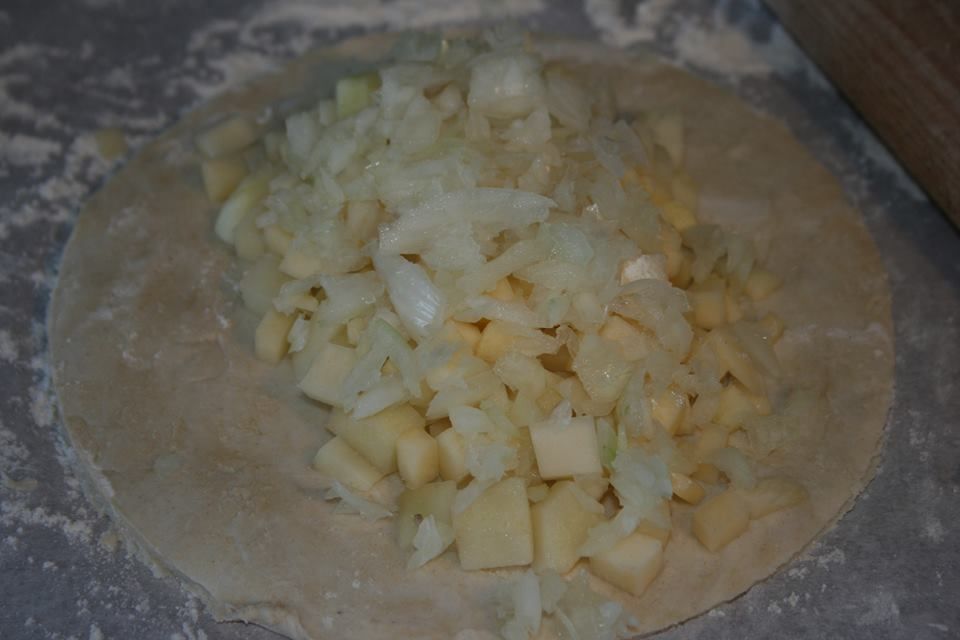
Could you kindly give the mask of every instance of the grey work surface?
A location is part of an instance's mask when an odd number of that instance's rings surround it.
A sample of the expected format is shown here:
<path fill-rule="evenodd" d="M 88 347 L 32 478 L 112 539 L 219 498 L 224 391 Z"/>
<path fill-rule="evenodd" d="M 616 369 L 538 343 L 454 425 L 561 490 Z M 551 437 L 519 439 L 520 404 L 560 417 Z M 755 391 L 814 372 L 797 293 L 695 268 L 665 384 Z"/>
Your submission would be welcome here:
<path fill-rule="evenodd" d="M 533 29 L 605 40 L 619 46 L 646 46 L 737 92 L 751 104 L 786 121 L 808 148 L 841 178 L 850 199 L 863 214 L 884 259 L 893 292 L 896 339 L 896 390 L 883 459 L 876 477 L 850 513 L 787 568 L 734 601 L 657 636 L 664 638 L 818 637 L 943 638 L 960 636 L 960 545 L 957 538 L 960 484 L 960 235 L 918 190 L 767 13 L 754 2 L 686 2 L 678 0 L 483 3 L 404 0 L 326 3 L 241 1 L 200 3 L 178 0 L 152 3 L 115 0 L 8 2 L 0 6 L 0 472 L 0 638 L 273 638 L 269 631 L 240 624 L 218 624 L 171 578 L 157 578 L 115 540 L 108 520 L 98 515 L 82 495 L 48 383 L 44 318 L 60 253 L 82 200 L 116 167 L 100 158 L 90 135 L 103 127 L 119 127 L 137 147 L 210 95 L 311 48 L 363 31 L 495 20 L 511 15 Z"/>

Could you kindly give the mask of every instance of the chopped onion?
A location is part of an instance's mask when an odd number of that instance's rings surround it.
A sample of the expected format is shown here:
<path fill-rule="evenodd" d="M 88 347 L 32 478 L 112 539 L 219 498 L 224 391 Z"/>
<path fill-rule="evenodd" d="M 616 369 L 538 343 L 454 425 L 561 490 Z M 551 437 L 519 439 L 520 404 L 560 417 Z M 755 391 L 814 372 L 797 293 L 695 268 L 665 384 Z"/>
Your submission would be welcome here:
<path fill-rule="evenodd" d="M 358 514 L 365 519 L 373 521 L 393 516 L 392 512 L 381 505 L 358 496 L 350 491 L 339 482 L 335 480 L 325 495 L 325 500 L 341 500 L 335 509 L 336 513 Z"/>
<path fill-rule="evenodd" d="M 407 569 L 419 568 L 445 551 L 452 543 L 454 539 L 454 532 L 450 526 L 442 522 L 438 522 L 432 513 L 420 522 L 412 543 L 415 550 L 407 562 Z"/>
<path fill-rule="evenodd" d="M 432 282 L 422 267 L 399 256 L 378 254 L 374 255 L 374 265 L 378 275 L 385 282 L 388 295 L 403 325 L 411 335 L 421 338 L 426 337 L 436 329 L 442 321 L 445 310 L 445 300 L 443 295 Z"/>

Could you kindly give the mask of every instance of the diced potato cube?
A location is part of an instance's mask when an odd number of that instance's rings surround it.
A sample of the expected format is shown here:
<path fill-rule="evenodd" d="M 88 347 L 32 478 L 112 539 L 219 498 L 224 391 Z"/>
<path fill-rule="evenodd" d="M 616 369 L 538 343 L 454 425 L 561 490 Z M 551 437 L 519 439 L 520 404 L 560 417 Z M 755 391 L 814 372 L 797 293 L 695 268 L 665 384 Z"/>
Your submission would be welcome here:
<path fill-rule="evenodd" d="M 271 256 L 263 256 L 249 269 L 244 273 L 239 285 L 241 296 L 246 307 L 259 315 L 263 315 L 273 308 L 273 301 L 283 284 L 287 282 L 288 278 L 278 271 L 276 259 Z"/>
<path fill-rule="evenodd" d="M 234 153 L 252 144 L 257 139 L 257 130 L 255 125 L 248 116 L 236 115 L 225 120 L 198 135 L 195 140 L 197 148 L 208 158 L 216 158 Z"/>
<path fill-rule="evenodd" d="M 535 400 L 540 409 L 545 413 L 549 413 L 563 400 L 563 396 L 558 393 L 555 389 L 549 388 Z"/>
<path fill-rule="evenodd" d="M 686 206 L 675 200 L 671 200 L 660 207 L 662 217 L 676 229 L 681 232 L 697 224 L 697 220 L 693 212 Z"/>
<path fill-rule="evenodd" d="M 335 406 L 341 406 L 341 389 L 343 381 L 356 363 L 357 358 L 354 349 L 337 345 L 327 342 L 320 348 L 309 369 L 299 384 L 299 388 L 310 398 Z"/>
<path fill-rule="evenodd" d="M 670 225 L 661 225 L 661 240 L 662 250 L 665 257 L 665 268 L 667 277 L 671 282 L 677 276 L 683 259 L 682 244 L 682 238 L 679 232 L 675 228 Z"/>
<path fill-rule="evenodd" d="M 652 413 L 653 417 L 672 435 L 676 434 L 680 427 L 688 417 L 690 409 L 689 397 L 673 387 L 668 387 L 659 396 L 651 399 Z"/>
<path fill-rule="evenodd" d="M 697 504 L 703 499 L 705 492 L 700 484 L 688 476 L 681 473 L 671 472 L 671 478 L 674 495 L 684 501 L 690 504 Z"/>
<path fill-rule="evenodd" d="M 544 483 L 528 485 L 527 490 L 527 494 L 528 500 L 532 503 L 539 503 L 546 499 L 549 494 L 551 487 Z M 536 536 L 536 524 L 535 526 L 535 538 Z"/>
<path fill-rule="evenodd" d="M 341 119 L 355 114 L 370 105 L 370 94 L 380 86 L 380 76 L 374 72 L 357 76 L 343 78 L 337 81 L 335 89 L 337 119 Z"/>
<path fill-rule="evenodd" d="M 744 315 L 743 310 L 738 300 L 728 289 L 725 295 L 725 307 L 726 323 L 733 323 L 742 319 Z"/>
<path fill-rule="evenodd" d="M 357 420 L 347 416 L 337 435 L 341 437 L 375 466 L 386 474 L 398 470 L 397 444 L 400 437 L 409 431 L 423 431 L 426 422 L 419 412 L 408 404 L 401 404 L 390 407 L 371 416 Z"/>
<path fill-rule="evenodd" d="M 611 315 L 598 333 L 601 337 L 619 344 L 620 352 L 624 359 L 630 361 L 643 360 L 657 347 L 656 339 L 651 335 L 630 322 L 617 315 Z"/>
<path fill-rule="evenodd" d="M 470 347 L 471 351 L 475 349 L 481 338 L 481 332 L 479 328 L 473 324 L 450 320 L 451 327 L 454 327 L 459 335 L 467 344 Z"/>
<path fill-rule="evenodd" d="M 657 507 L 657 518 L 644 519 L 640 521 L 635 531 L 639 533 L 658 540 L 666 547 L 672 533 L 669 524 L 666 529 L 662 524 L 657 523 L 671 523 L 670 501 L 666 500 L 661 500 Z"/>
<path fill-rule="evenodd" d="M 561 426 L 548 422 L 542 422 L 530 426 L 530 432 L 541 478 L 552 479 L 584 474 L 602 473 L 602 468 L 594 421 L 592 416 L 581 416 L 570 420 L 569 424 Z"/>
<path fill-rule="evenodd" d="M 702 503 L 693 514 L 692 525 L 692 531 L 701 544 L 714 553 L 724 547 L 747 530 L 750 519 L 750 510 L 747 502 L 738 490 L 726 490 Z"/>
<path fill-rule="evenodd" d="M 234 232 L 234 245 L 237 256 L 243 260 L 252 261 L 259 259 L 263 254 L 265 250 L 265 244 L 263 240 L 262 234 L 256 225 L 256 219 L 255 212 L 251 212 L 238 224 Z"/>
<path fill-rule="evenodd" d="M 766 388 L 764 378 L 749 355 L 734 334 L 725 327 L 713 330 L 709 335 L 708 340 L 715 352 L 720 363 L 724 370 L 728 371 L 752 393 L 766 396 Z"/>
<path fill-rule="evenodd" d="M 562 574 L 570 570 L 580 558 L 578 550 L 586 539 L 589 529 L 602 521 L 602 506 L 597 502 L 595 510 L 587 510 L 574 493 L 574 483 L 567 481 L 555 483 L 546 498 L 531 507 L 534 542 L 534 553 L 533 568 L 538 571 L 552 570 Z"/>
<path fill-rule="evenodd" d="M 511 347 L 516 340 L 516 336 L 508 330 L 507 326 L 503 323 L 495 321 L 490 321 L 482 331 L 480 340 L 476 347 L 476 355 L 486 361 L 492 364 L 502 356 L 511 351 Z"/>
<path fill-rule="evenodd" d="M 707 329 L 712 329 L 722 325 L 726 322 L 726 291 L 723 281 L 715 277 L 711 277 L 704 281 L 690 286 L 686 291 L 694 314 L 694 320 L 698 326 Z"/>
<path fill-rule="evenodd" d="M 714 464 L 701 462 L 697 466 L 693 473 L 691 475 L 692 478 L 700 482 L 708 484 L 717 484 L 721 481 L 721 477 L 719 469 Z"/>
<path fill-rule="evenodd" d="M 348 203 L 346 210 L 346 224 L 348 232 L 353 239 L 362 243 L 375 236 L 382 212 L 382 208 L 377 200 L 371 201 L 352 201 Z"/>
<path fill-rule="evenodd" d="M 802 502 L 808 498 L 807 490 L 798 483 L 788 478 L 780 477 L 773 477 L 760 480 L 753 488 L 740 490 L 748 505 L 751 519 L 756 519 L 777 511 L 788 508 Z"/>
<path fill-rule="evenodd" d="M 290 356 L 293 366 L 295 378 L 299 382 L 306 376 L 316 357 L 326 344 L 331 342 L 346 347 L 338 337 L 342 332 L 342 328 L 335 326 L 322 326 L 312 322 L 309 326 L 306 344 L 300 351 L 293 352 Z"/>
<path fill-rule="evenodd" d="M 263 229 L 264 240 L 268 249 L 278 256 L 283 257 L 288 250 L 293 239 L 291 234 L 278 225 L 270 225 Z"/>
<path fill-rule="evenodd" d="M 414 489 L 420 487 L 437 478 L 439 471 L 439 465 L 438 446 L 435 439 L 421 429 L 413 429 L 405 432 L 397 439 L 396 446 L 397 467 L 401 478 L 409 489 Z"/>
<path fill-rule="evenodd" d="M 739 383 L 733 382 L 721 391 L 719 406 L 714 421 L 722 425 L 733 428 L 741 426 L 747 418 L 757 415 L 769 415 L 771 408 L 769 402 L 766 397 L 758 396 L 749 393 Z"/>
<path fill-rule="evenodd" d="M 282 314 L 271 308 L 262 318 L 255 332 L 255 354 L 260 360 L 272 364 L 278 364 L 286 353 L 288 348 L 287 336 L 296 316 Z"/>
<path fill-rule="evenodd" d="M 503 302 L 513 301 L 515 299 L 515 295 L 512 286 L 507 278 L 501 278 L 496 284 L 494 288 L 486 293 L 486 295 Z"/>
<path fill-rule="evenodd" d="M 725 427 L 715 424 L 708 424 L 700 430 L 696 437 L 694 452 L 694 458 L 699 461 L 704 461 L 715 451 L 725 447 L 726 446 L 729 433 Z"/>
<path fill-rule="evenodd" d="M 745 290 L 748 296 L 755 301 L 763 300 L 770 295 L 780 287 L 782 283 L 781 279 L 771 272 L 761 267 L 755 267 L 751 272 L 745 284 Z"/>
<path fill-rule="evenodd" d="M 398 503 L 398 510 L 396 518 L 398 544 L 403 548 L 410 548 L 421 520 L 433 514 L 437 522 L 448 525 L 452 525 L 452 517 L 451 508 L 457 492 L 456 483 L 451 481 L 440 481 L 427 484 L 415 489 L 408 489 L 399 496 Z"/>
<path fill-rule="evenodd" d="M 323 262 L 322 256 L 314 252 L 291 245 L 288 249 L 279 265 L 279 270 L 295 279 L 303 279 L 314 276 L 321 271 Z"/>
<path fill-rule="evenodd" d="M 216 235 L 224 242 L 233 245 L 236 228 L 240 223 L 261 201 L 269 193 L 269 182 L 271 174 L 265 171 L 261 171 L 244 179 L 223 204 L 217 217 L 215 228 Z"/>
<path fill-rule="evenodd" d="M 671 277 L 671 282 L 674 286 L 685 289 L 689 286 L 692 281 L 692 268 L 694 257 L 692 252 L 686 248 L 681 248 L 682 257 L 678 268 L 675 275 Z"/>
<path fill-rule="evenodd" d="M 313 467 L 319 472 L 335 479 L 352 488 L 362 491 L 369 491 L 376 482 L 386 474 L 373 466 L 339 437 L 334 437 L 319 449 L 313 461 Z"/>
<path fill-rule="evenodd" d="M 468 474 L 465 442 L 463 436 L 453 429 L 449 429 L 436 436 L 438 451 L 440 476 L 446 480 L 458 482 L 465 478 Z"/>
<path fill-rule="evenodd" d="M 640 533 L 633 533 L 615 544 L 612 548 L 601 552 L 590 558 L 590 569 L 599 577 L 633 595 L 640 596 L 657 576 L 663 567 L 663 546 L 659 540 Z"/>
<path fill-rule="evenodd" d="M 524 480 L 520 478 L 508 478 L 488 488 L 461 513 L 453 517 L 453 526 L 461 567 L 466 570 L 487 569 L 531 564 L 534 555 L 531 517 Z"/>
<path fill-rule="evenodd" d="M 231 157 L 208 160 L 202 163 L 201 169 L 204 186 L 208 199 L 216 203 L 223 203 L 246 176 L 248 172 L 246 163 L 239 157 Z"/>

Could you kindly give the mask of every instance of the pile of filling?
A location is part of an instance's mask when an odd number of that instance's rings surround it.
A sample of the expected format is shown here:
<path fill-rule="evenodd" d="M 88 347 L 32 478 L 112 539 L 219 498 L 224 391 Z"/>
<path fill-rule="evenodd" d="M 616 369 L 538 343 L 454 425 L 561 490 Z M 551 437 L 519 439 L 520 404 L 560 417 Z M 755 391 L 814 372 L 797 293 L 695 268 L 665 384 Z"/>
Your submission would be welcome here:
<path fill-rule="evenodd" d="M 197 137 L 207 195 L 222 205 L 214 227 L 219 238 L 234 247 L 246 270 L 239 287 L 245 306 L 262 317 L 255 333 L 255 354 L 269 364 L 290 360 L 301 392 L 333 409 L 326 427 L 334 435 L 315 453 L 314 469 L 330 479 L 339 510 L 396 521 L 396 539 L 414 569 L 453 548 L 464 571 L 530 566 L 516 584 L 514 604 L 506 608 L 505 637 L 527 638 L 546 610 L 577 638 L 576 602 L 561 608 L 566 582 L 555 579 L 582 561 L 594 575 L 638 597 L 658 577 L 672 533 L 671 509 L 690 509 L 692 535 L 715 553 L 747 531 L 751 521 L 806 499 L 797 480 L 770 474 L 761 461 L 791 438 L 791 410 L 805 401 L 778 382 L 780 365 L 773 349 L 785 326 L 775 314 L 758 314 L 755 303 L 777 291 L 779 279 L 760 265 L 753 242 L 698 219 L 698 191 L 684 168 L 685 129 L 675 113 L 621 113 L 608 85 L 568 65 L 544 62 L 522 37 L 494 33 L 477 40 L 407 39 L 387 67 L 338 81 L 334 95 L 270 128 L 240 114 L 223 120 Z M 405 488 L 393 504 L 378 503 L 374 485 L 397 473 Z M 590 613 L 593 624 L 613 632 L 619 609 Z"/>

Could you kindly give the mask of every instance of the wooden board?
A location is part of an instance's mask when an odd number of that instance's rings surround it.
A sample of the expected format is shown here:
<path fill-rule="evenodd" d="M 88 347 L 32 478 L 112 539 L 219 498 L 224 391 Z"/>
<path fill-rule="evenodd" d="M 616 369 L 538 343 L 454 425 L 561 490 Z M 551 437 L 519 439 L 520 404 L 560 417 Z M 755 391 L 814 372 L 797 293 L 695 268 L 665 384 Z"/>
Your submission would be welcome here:
<path fill-rule="evenodd" d="M 952 0 L 844 0 L 835 2 L 799 0 L 765 0 L 786 27 L 845 94 L 898 157 L 907 169 L 956 223 L 960 225 L 960 2 Z"/>

